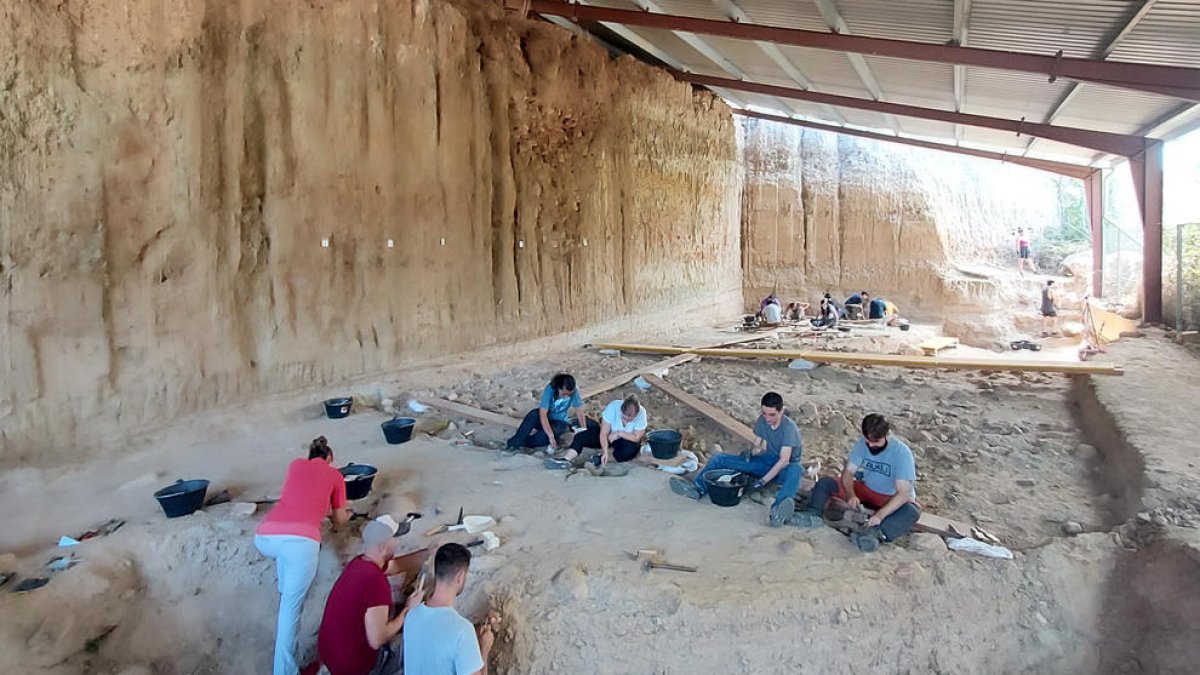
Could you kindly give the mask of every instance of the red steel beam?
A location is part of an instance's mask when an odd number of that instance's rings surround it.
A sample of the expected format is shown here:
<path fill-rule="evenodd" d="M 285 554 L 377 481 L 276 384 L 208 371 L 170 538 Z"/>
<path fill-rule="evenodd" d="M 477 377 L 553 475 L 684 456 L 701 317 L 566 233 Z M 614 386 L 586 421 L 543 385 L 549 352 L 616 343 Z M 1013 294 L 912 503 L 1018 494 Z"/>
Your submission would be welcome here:
<path fill-rule="evenodd" d="M 735 109 L 732 113 L 745 117 L 765 120 L 807 128 L 886 142 L 895 143 L 1006 162 L 1041 170 L 1085 181 L 1095 174 L 1100 173 L 1097 169 L 1087 166 L 1032 158 L 921 140 L 817 123 L 781 116 L 740 109 Z"/>
<path fill-rule="evenodd" d="M 1092 240 L 1092 296 L 1097 297 L 1103 296 L 1103 272 L 1104 254 L 1103 231 L 1103 212 L 1104 176 L 1102 171 L 1097 170 L 1084 179 L 1085 197 L 1085 202 Z"/>
<path fill-rule="evenodd" d="M 1200 69 L 1177 66 L 1168 66 L 1031 54 L 944 44 L 931 44 L 761 25 L 564 3 L 558 0 L 504 0 L 509 9 L 528 9 L 539 14 L 560 16 L 576 21 L 595 21 L 670 30 L 876 56 L 1047 74 L 1051 82 L 1059 77 L 1192 100 L 1200 102 Z"/>
<path fill-rule="evenodd" d="M 1130 159 L 1130 166 L 1143 224 L 1143 321 L 1150 323 L 1161 323 L 1163 319 L 1162 284 L 1162 273 L 1163 163 L 1163 143 L 1156 141 L 1149 145 L 1144 153 Z"/>
<path fill-rule="evenodd" d="M 1047 139 L 1121 156 L 1131 157 L 1145 151 L 1148 140 L 1143 137 L 999 118 L 887 102 L 856 98 L 731 79 L 689 73 L 673 72 L 675 78 L 698 85 L 744 91 L 805 101 L 946 122 L 988 128 Z"/>

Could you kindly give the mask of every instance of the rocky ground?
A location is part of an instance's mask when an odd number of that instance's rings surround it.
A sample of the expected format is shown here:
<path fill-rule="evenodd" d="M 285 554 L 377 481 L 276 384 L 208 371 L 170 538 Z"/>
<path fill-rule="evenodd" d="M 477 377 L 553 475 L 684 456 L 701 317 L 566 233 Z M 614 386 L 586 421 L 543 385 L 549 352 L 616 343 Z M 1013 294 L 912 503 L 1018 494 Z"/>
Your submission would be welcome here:
<path fill-rule="evenodd" d="M 1109 529 L 1112 499 L 1093 477 L 1100 459 L 1072 425 L 1065 378 L 835 367 L 798 372 L 781 363 L 708 359 L 673 368 L 666 379 L 751 423 L 763 390 L 779 390 L 802 429 L 806 460 L 820 459 L 825 471 L 835 471 L 866 411 L 887 413 L 918 454 L 919 495 L 929 511 L 984 526 L 1016 552 L 1011 562 L 952 552 L 936 536 L 918 535 L 866 557 L 833 529 L 766 528 L 766 507 L 749 499 L 729 510 L 683 500 L 666 489 L 666 475 L 640 466 L 621 477 L 568 476 L 543 469 L 537 458 L 498 450 L 506 432 L 431 413 L 419 417 L 425 433 L 404 446 L 385 446 L 377 425 L 388 416 L 373 409 L 368 395 L 348 420 L 326 421 L 312 402 L 278 401 L 259 409 L 237 410 L 162 431 L 121 461 L 5 473 L 0 508 L 50 525 L 8 536 L 21 577 L 38 574 L 72 519 L 126 518 L 122 530 L 74 549 L 82 561 L 28 594 L 0 593 L 0 671 L 17 673 L 261 673 L 268 663 L 275 601 L 271 565 L 254 551 L 250 535 L 262 511 L 246 516 L 239 505 L 222 505 L 180 520 L 164 520 L 148 493 L 176 477 L 205 476 L 243 501 L 277 491 L 282 469 L 315 434 L 328 435 L 341 462 L 371 463 L 381 470 L 373 494 L 355 508 L 372 512 L 420 509 L 432 525 L 459 510 L 496 516 L 501 548 L 478 557 L 461 609 L 469 615 L 496 606 L 506 617 L 494 665 L 500 673 L 681 673 L 709 667 L 733 672 L 930 673 L 1075 673 L 1096 671 L 1106 582 L 1128 544 Z M 404 404 L 410 394 L 432 393 L 513 416 L 524 412 L 555 370 L 573 371 L 582 385 L 655 361 L 655 357 L 576 350 L 500 364 L 479 360 L 379 394 Z M 705 419 L 653 390 L 642 393 L 654 427 L 684 428 L 696 449 L 736 448 L 739 444 Z M 354 552 L 353 531 L 328 534 L 304 622 L 304 649 L 310 654 L 323 600 L 342 563 Z M 660 548 L 671 562 L 698 566 L 696 574 L 644 570 L 626 554 L 638 548 Z M 625 387 L 587 403 L 591 412 L 634 389 Z M 410 534 L 406 547 L 431 543 Z M 162 641 L 163 626 L 176 638 Z"/>

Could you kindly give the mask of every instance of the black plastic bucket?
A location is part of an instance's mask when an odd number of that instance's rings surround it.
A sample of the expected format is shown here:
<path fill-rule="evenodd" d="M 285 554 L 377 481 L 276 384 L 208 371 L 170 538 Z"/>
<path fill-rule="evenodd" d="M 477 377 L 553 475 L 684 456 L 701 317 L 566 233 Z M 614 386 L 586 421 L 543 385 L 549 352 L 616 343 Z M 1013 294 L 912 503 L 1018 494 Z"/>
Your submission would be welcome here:
<path fill-rule="evenodd" d="M 381 424 L 381 428 L 388 444 L 403 444 L 411 439 L 416 420 L 413 418 L 396 418 Z"/>
<path fill-rule="evenodd" d="M 378 470 L 372 466 L 352 463 L 338 470 L 345 476 L 346 496 L 348 500 L 355 500 L 364 498 L 370 493 L 374 479 Z"/>
<path fill-rule="evenodd" d="M 731 470 L 722 469 L 709 472 L 703 475 L 708 495 L 713 504 L 729 507 L 738 505 L 750 478 L 746 474 Z M 732 474 L 732 479 L 727 482 L 718 482 L 719 478 Z"/>
<path fill-rule="evenodd" d="M 192 514 L 203 505 L 209 484 L 209 480 L 196 479 L 194 480 L 177 480 L 174 484 L 158 490 L 154 495 L 167 518 L 174 518 Z"/>
<path fill-rule="evenodd" d="M 678 431 L 667 429 L 651 431 L 647 436 L 647 440 L 650 446 L 653 458 L 665 460 L 673 459 L 678 455 L 681 444 L 682 436 Z"/>
<path fill-rule="evenodd" d="M 350 413 L 352 408 L 352 398 L 336 398 L 329 399 L 324 402 L 326 414 L 329 419 L 339 419 L 347 417 Z"/>

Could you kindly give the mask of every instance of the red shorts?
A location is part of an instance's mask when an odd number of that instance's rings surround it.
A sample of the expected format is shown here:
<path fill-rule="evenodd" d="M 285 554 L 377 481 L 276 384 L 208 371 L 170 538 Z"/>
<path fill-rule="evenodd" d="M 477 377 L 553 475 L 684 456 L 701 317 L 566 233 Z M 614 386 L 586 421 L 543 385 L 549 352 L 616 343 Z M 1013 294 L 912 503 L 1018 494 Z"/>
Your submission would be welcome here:
<path fill-rule="evenodd" d="M 855 496 L 867 507 L 874 510 L 880 509 L 890 500 L 892 496 L 877 492 L 866 486 L 864 482 L 856 480 L 854 483 L 854 488 Z M 843 482 L 838 479 L 838 490 L 833 496 L 844 501 L 848 500 Z M 914 506 L 920 507 L 919 503 L 913 501 Z"/>

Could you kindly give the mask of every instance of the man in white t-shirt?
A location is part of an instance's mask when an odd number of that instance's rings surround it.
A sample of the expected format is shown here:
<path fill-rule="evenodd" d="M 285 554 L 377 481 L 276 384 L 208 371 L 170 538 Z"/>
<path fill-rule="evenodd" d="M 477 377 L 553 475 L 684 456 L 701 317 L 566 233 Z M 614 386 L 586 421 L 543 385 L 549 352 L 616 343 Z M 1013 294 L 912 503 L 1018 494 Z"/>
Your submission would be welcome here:
<path fill-rule="evenodd" d="M 628 462 L 638 455 L 647 426 L 647 414 L 635 395 L 625 399 L 611 401 L 604 410 L 599 424 L 589 419 L 585 430 L 576 433 L 571 445 L 562 458 L 549 458 L 544 461 L 545 467 L 553 469 L 569 469 L 587 448 L 597 449 L 601 451 L 599 460 L 602 467 L 614 459 L 618 462 Z"/>
<path fill-rule="evenodd" d="M 410 610 L 404 622 L 403 639 L 404 672 L 408 675 L 467 675 L 486 674 L 488 656 L 494 642 L 494 630 L 499 621 L 499 615 L 492 611 L 486 621 L 477 628 L 455 610 L 454 602 L 465 586 L 471 556 L 467 548 L 459 544 L 449 543 L 441 546 L 435 555 L 434 567 L 435 585 L 432 593 L 426 601 Z"/>

